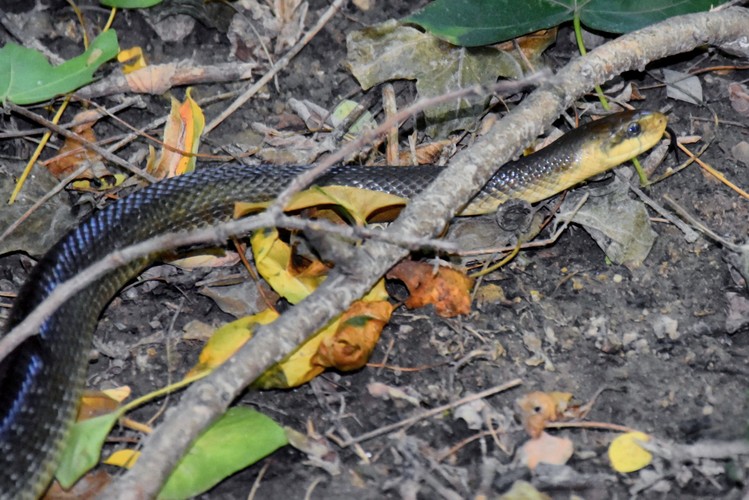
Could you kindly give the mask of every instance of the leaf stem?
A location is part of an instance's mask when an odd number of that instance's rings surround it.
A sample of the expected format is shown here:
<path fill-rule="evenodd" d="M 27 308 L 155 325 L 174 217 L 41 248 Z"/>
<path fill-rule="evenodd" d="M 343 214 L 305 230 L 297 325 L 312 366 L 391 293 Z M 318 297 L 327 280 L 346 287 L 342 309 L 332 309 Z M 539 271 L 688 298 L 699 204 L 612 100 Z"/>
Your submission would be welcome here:
<path fill-rule="evenodd" d="M 576 41 L 577 41 L 579 52 L 584 57 L 587 53 L 583 39 L 579 11 L 576 9 L 573 19 L 573 23 Z M 610 107 L 602 89 L 599 85 L 595 85 L 595 89 L 604 110 L 608 111 Z"/>

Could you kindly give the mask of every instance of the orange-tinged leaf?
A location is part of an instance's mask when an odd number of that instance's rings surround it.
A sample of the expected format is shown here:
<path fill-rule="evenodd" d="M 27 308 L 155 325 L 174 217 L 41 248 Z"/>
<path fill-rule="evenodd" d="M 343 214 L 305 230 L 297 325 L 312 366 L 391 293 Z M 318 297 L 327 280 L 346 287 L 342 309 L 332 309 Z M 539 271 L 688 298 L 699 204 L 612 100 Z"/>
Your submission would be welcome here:
<path fill-rule="evenodd" d="M 362 301 L 357 301 L 341 316 L 338 329 L 332 337 L 324 339 L 321 343 L 318 351 L 313 358 L 312 363 L 325 367 L 330 367 L 345 371 L 349 371 L 359 369 L 365 365 L 378 341 L 383 327 L 389 320 L 394 307 L 387 301 L 368 302 Z"/>
<path fill-rule="evenodd" d="M 537 391 L 528 394 L 518 399 L 516 403 L 520 411 L 520 418 L 524 428 L 529 435 L 533 438 L 537 438 L 543 433 L 546 423 L 557 420 L 557 408 L 555 399 L 547 393 Z"/>
<path fill-rule="evenodd" d="M 409 261 L 402 261 L 387 274 L 387 278 L 400 280 L 409 288 L 410 296 L 405 303 L 408 308 L 416 308 L 430 304 L 434 305 L 435 311 L 440 317 L 451 317 L 469 313 L 471 300 L 470 293 L 473 281 L 463 273 L 453 269 L 441 267 L 435 272 L 434 266 L 428 263 Z"/>
<path fill-rule="evenodd" d="M 122 70 L 125 75 L 146 67 L 147 63 L 141 47 L 136 46 L 128 49 L 124 49 L 119 52 L 117 56 L 118 62 L 122 63 Z"/>
<path fill-rule="evenodd" d="M 114 452 L 102 462 L 106 464 L 129 469 L 135 464 L 140 455 L 140 451 L 129 449 L 123 449 Z"/>
<path fill-rule="evenodd" d="M 532 470 L 540 463 L 555 465 L 564 465 L 574 453 L 574 445 L 571 440 L 564 438 L 556 437 L 544 432 L 538 438 L 529 440 L 520 447 L 518 454 L 522 463 Z"/>
<path fill-rule="evenodd" d="M 198 152 L 200 142 L 199 140 L 205 124 L 204 116 L 201 109 L 196 102 L 192 99 L 190 89 L 188 89 L 183 104 L 172 98 L 172 105 L 170 115 L 165 127 L 163 143 L 169 147 L 164 147 L 159 159 L 151 173 L 158 178 L 170 177 L 183 174 L 194 170 L 196 159 L 194 155 Z"/>
<path fill-rule="evenodd" d="M 612 466 L 617 472 L 628 473 L 637 471 L 649 465 L 652 461 L 652 454 L 644 449 L 639 442 L 646 442 L 651 440 L 650 436 L 642 432 L 630 432 L 621 435 L 614 439 L 610 445 L 608 451 L 609 458 Z"/>
<path fill-rule="evenodd" d="M 87 162 L 92 163 L 101 159 L 98 153 L 85 148 L 79 140 L 71 138 L 66 138 L 64 143 L 55 158 L 46 163 L 47 168 L 57 179 L 62 178 L 70 174 L 79 167 L 82 162 Z M 96 142 L 97 140 L 93 128 L 94 122 L 90 122 L 75 128 L 74 132 L 78 134 L 81 138 L 90 142 Z M 94 175 L 89 172 L 83 176 L 91 177 Z M 78 119 L 78 115 L 74 119 Z"/>
<path fill-rule="evenodd" d="M 85 420 L 109 413 L 117 409 L 124 399 L 128 398 L 132 390 L 128 387 L 124 386 L 119 388 L 102 391 L 86 391 L 82 397 L 77 418 L 78 421 Z"/>
<path fill-rule="evenodd" d="M 510 52 L 515 50 L 516 44 L 527 58 L 533 63 L 537 61 L 545 50 L 556 40 L 557 32 L 557 28 L 551 28 L 538 31 L 518 38 L 511 41 L 505 42 L 495 45 L 500 50 Z"/>
<path fill-rule="evenodd" d="M 413 164 L 420 165 L 437 163 L 446 147 L 454 145 L 455 141 L 448 139 L 422 144 L 416 147 L 414 151 L 401 151 L 398 158 L 399 164 L 406 165 Z"/>
<path fill-rule="evenodd" d="M 285 388 L 298 386 L 310 380 L 324 371 L 325 367 L 315 361 L 315 357 L 320 350 L 321 344 L 333 338 L 339 330 L 340 317 L 332 321 L 303 344 L 282 362 L 272 367 L 252 385 L 257 388 Z M 252 337 L 254 329 L 261 325 L 269 323 L 278 318 L 278 312 L 268 310 L 231 322 L 218 329 L 207 343 L 200 355 L 198 363 L 185 377 L 192 377 L 214 368 L 226 360 L 248 340 Z M 367 310 L 366 314 L 374 318 L 373 323 L 378 320 L 384 321 L 389 304 L 380 306 L 388 297 L 383 279 L 361 300 L 375 304 L 371 310 Z M 354 341 L 353 336 L 348 340 L 352 344 L 365 341 Z"/>
<path fill-rule="evenodd" d="M 322 344 L 335 336 L 339 329 L 340 321 L 340 316 L 318 332 L 281 363 L 264 374 L 253 386 L 259 388 L 295 387 L 309 381 L 324 371 L 325 367 L 317 363 L 315 358 Z M 367 295 L 362 298 L 362 302 L 380 302 L 388 299 L 384 280 L 380 280 Z"/>

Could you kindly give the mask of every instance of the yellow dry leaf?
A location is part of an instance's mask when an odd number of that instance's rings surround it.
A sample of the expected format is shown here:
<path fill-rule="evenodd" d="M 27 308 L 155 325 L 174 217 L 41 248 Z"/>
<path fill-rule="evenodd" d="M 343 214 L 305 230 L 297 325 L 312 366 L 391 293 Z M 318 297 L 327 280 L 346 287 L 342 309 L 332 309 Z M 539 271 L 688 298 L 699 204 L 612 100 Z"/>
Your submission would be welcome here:
<path fill-rule="evenodd" d="M 358 225 L 363 225 L 367 222 L 389 221 L 394 219 L 407 202 L 405 198 L 386 193 L 347 186 L 330 186 L 320 187 L 315 186 L 296 194 L 285 208 L 286 211 L 296 211 L 314 207 L 337 207 L 345 211 L 349 218 Z M 270 202 L 240 202 L 235 205 L 234 217 L 239 217 L 266 209 Z"/>
<path fill-rule="evenodd" d="M 610 445 L 608 451 L 609 458 L 612 466 L 617 472 L 624 473 L 628 473 L 637 471 L 649 465 L 652 461 L 652 454 L 642 448 L 638 441 L 645 442 L 650 441 L 650 436 L 642 432 L 630 432 L 621 435 L 614 439 Z"/>
<path fill-rule="evenodd" d="M 315 361 L 315 357 L 324 341 L 330 343 L 338 331 L 340 322 L 340 316 L 318 332 L 283 361 L 267 370 L 252 386 L 256 388 L 285 388 L 298 386 L 310 380 L 324 371 L 325 367 Z M 279 317 L 275 311 L 267 310 L 260 313 L 240 319 L 223 326 L 217 330 L 206 344 L 199 358 L 199 362 L 184 378 L 189 378 L 211 370 L 222 363 L 232 355 L 248 340 L 252 337 L 254 329 L 261 325 L 267 324 Z M 380 281 L 361 301 L 375 303 L 374 309 L 381 310 L 385 307 L 376 305 L 387 300 L 388 296 L 385 288 L 384 279 Z M 354 345 L 358 342 L 350 338 L 349 342 Z M 379 312 L 380 318 L 384 318 L 383 314 Z M 374 316 L 374 312 L 369 313 Z"/>
<path fill-rule="evenodd" d="M 278 231 L 273 228 L 260 231 L 256 231 L 251 238 L 251 245 L 258 272 L 278 294 L 293 304 L 298 303 L 316 289 L 325 278 L 316 272 L 312 275 L 296 273 L 292 265 L 292 249 L 288 244 L 280 240 Z"/>
<path fill-rule="evenodd" d="M 102 462 L 108 465 L 111 465 L 129 469 L 135 464 L 140 455 L 140 452 L 132 449 L 123 449 L 114 452 Z"/>
<path fill-rule="evenodd" d="M 95 177 L 73 181 L 69 186 L 71 188 L 78 191 L 91 192 L 97 192 L 110 190 L 122 184 L 128 178 L 126 174 L 118 173 L 112 174 L 108 173 L 101 175 L 97 173 Z"/>
<path fill-rule="evenodd" d="M 162 150 L 160 158 L 150 173 L 159 178 L 171 177 L 193 171 L 195 167 L 196 157 L 194 156 L 198 151 L 200 139 L 205 123 L 204 115 L 200 107 L 191 97 L 191 89 L 187 89 L 185 101 L 181 103 L 172 97 L 171 112 L 165 128 L 163 141 L 166 146 Z"/>
<path fill-rule="evenodd" d="M 141 47 L 137 46 L 128 49 L 124 49 L 119 52 L 116 59 L 122 64 L 122 72 L 126 75 L 132 72 L 146 67 L 147 63 Z"/>
<path fill-rule="evenodd" d="M 245 342 L 251 338 L 253 330 L 258 326 L 268 324 L 275 320 L 278 316 L 278 312 L 268 309 L 256 314 L 238 319 L 223 326 L 216 330 L 204 347 L 200 355 L 198 364 L 187 373 L 185 379 L 190 378 L 212 370 L 234 354 Z"/>
<path fill-rule="evenodd" d="M 122 386 L 114 388 L 104 390 L 101 392 L 109 397 L 118 402 L 121 403 L 131 395 L 132 389 L 128 386 Z"/>

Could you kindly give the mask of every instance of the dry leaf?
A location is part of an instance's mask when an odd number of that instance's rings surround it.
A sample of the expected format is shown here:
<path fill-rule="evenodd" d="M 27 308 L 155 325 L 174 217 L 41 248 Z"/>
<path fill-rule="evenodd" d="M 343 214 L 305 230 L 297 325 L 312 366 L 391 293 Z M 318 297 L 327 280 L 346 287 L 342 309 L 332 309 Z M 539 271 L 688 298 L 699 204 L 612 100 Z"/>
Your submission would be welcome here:
<path fill-rule="evenodd" d="M 518 453 L 521 463 L 525 464 L 529 469 L 533 470 L 540 463 L 555 465 L 564 465 L 574 453 L 574 445 L 570 439 L 556 437 L 544 432 L 538 438 L 529 440 L 519 448 Z"/>
<path fill-rule="evenodd" d="M 70 490 L 63 490 L 59 483 L 55 480 L 42 498 L 44 500 L 92 500 L 100 495 L 109 485 L 112 479 L 110 475 L 104 470 L 97 470 L 83 476 Z"/>
<path fill-rule="evenodd" d="M 104 464 L 116 466 L 129 469 L 135 464 L 140 455 L 139 451 L 131 449 L 122 449 L 112 453 L 112 454 L 103 461 Z"/>
<path fill-rule="evenodd" d="M 520 419 L 527 433 L 533 438 L 537 438 L 543 431 L 547 422 L 553 422 L 562 419 L 567 419 L 574 418 L 577 414 L 574 412 L 570 413 L 570 407 L 569 402 L 572 398 L 572 394 L 564 392 L 543 392 L 537 391 L 525 395 L 517 400 L 516 403 L 520 411 Z"/>
<path fill-rule="evenodd" d="M 205 123 L 203 112 L 197 103 L 192 99 L 190 89 L 188 89 L 183 104 L 172 97 L 170 115 L 165 127 L 163 141 L 165 145 L 158 161 L 155 166 L 151 158 L 148 163 L 147 171 L 160 179 L 171 177 L 193 171 L 195 167 L 196 157 L 200 143 L 200 139 Z"/>
<path fill-rule="evenodd" d="M 172 87 L 172 81 L 177 71 L 177 65 L 173 64 L 165 64 L 161 65 L 150 65 L 125 75 L 126 80 L 131 91 L 135 93 L 143 93 L 157 95 L 163 94 Z"/>
<path fill-rule="evenodd" d="M 394 307 L 388 301 L 369 302 L 357 301 L 342 315 L 338 328 L 334 336 L 324 339 L 320 345 L 318 351 L 313 358 L 312 363 L 328 368 L 332 367 L 342 371 L 349 371 L 359 369 L 365 365 L 378 341 L 383 327 L 389 320 Z"/>
<path fill-rule="evenodd" d="M 141 47 L 137 46 L 128 49 L 124 49 L 119 52 L 116 59 L 123 65 L 122 70 L 124 74 L 128 74 L 146 67 L 147 63 Z"/>
<path fill-rule="evenodd" d="M 46 163 L 47 169 L 58 179 L 65 177 L 74 171 L 84 162 L 94 163 L 101 160 L 100 155 L 84 147 L 79 140 L 71 138 L 67 138 L 55 157 Z M 75 127 L 73 131 L 83 139 L 87 141 L 96 143 L 97 139 L 92 127 L 96 123 L 93 121 Z M 82 118 L 81 114 L 77 114 L 73 121 L 77 121 Z M 89 172 L 80 177 L 92 177 L 93 173 Z"/>
<path fill-rule="evenodd" d="M 474 281 L 463 273 L 453 269 L 442 267 L 438 268 L 436 272 L 434 266 L 428 263 L 409 261 L 402 261 L 387 274 L 388 279 L 399 279 L 409 288 L 410 296 L 405 303 L 408 308 L 422 307 L 429 304 L 433 304 L 437 315 L 444 317 L 452 317 L 470 312 L 471 297 L 469 292 Z"/>
<path fill-rule="evenodd" d="M 728 85 L 728 91 L 730 103 L 734 110 L 744 116 L 749 116 L 749 89 L 745 85 L 735 82 Z"/>
<path fill-rule="evenodd" d="M 609 447 L 608 452 L 612 467 L 618 472 L 625 473 L 635 472 L 649 465 L 652 461 L 652 454 L 642 448 L 639 442 L 645 442 L 650 441 L 650 436 L 641 432 L 630 432 L 621 435 L 614 439 Z"/>
<path fill-rule="evenodd" d="M 82 397 L 77 417 L 77 421 L 87 420 L 102 415 L 110 413 L 119 407 L 120 405 L 131 393 L 130 387 L 124 386 L 119 388 L 102 391 L 86 391 Z"/>

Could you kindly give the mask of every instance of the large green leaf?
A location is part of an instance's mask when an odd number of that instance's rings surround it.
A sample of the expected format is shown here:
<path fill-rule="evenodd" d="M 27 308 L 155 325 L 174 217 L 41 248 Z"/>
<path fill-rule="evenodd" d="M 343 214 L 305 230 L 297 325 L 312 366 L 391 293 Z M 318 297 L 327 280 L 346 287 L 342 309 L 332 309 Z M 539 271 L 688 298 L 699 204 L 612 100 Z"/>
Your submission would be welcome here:
<path fill-rule="evenodd" d="M 549 28 L 570 20 L 578 13 L 583 24 L 592 29 L 615 33 L 622 33 L 635 30 L 673 16 L 707 10 L 728 0 L 511 0 L 436 0 L 420 11 L 404 19 L 404 22 L 418 24 L 438 37 L 457 45 L 466 46 L 486 45 L 514 38 L 540 29 Z"/>
<path fill-rule="evenodd" d="M 62 458 L 55 475 L 63 488 L 68 489 L 89 470 L 98 463 L 104 441 L 121 414 L 115 412 L 75 423 L 72 429 L 64 450 Z"/>
<path fill-rule="evenodd" d="M 20 105 L 37 103 L 74 90 L 93 81 L 93 74 L 100 65 L 116 56 L 119 50 L 117 36 L 114 30 L 108 30 L 98 36 L 84 53 L 54 68 L 41 53 L 10 42 L 0 49 L 0 98 L 3 102 L 10 101 Z"/>
<path fill-rule="evenodd" d="M 252 464 L 288 443 L 284 430 L 269 417 L 248 408 L 235 407 L 230 409 L 195 441 L 189 451 L 182 459 L 159 494 L 159 499 L 180 499 L 192 497 L 209 489 L 226 477 Z"/>

